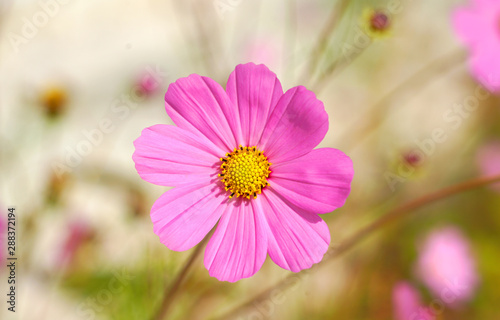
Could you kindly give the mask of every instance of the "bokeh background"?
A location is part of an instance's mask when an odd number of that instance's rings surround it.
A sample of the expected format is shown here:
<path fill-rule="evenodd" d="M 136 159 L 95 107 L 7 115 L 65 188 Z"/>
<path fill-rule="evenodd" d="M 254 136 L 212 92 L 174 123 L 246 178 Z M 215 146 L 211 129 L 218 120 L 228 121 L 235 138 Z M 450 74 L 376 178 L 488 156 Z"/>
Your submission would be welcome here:
<path fill-rule="evenodd" d="M 499 171 L 500 97 L 484 90 L 469 73 L 466 48 L 459 41 L 451 25 L 452 11 L 466 1 L 397 0 L 383 1 L 282 0 L 272 1 L 228 0 L 159 1 L 3 0 L 0 7 L 0 223 L 4 232 L 8 206 L 15 206 L 18 219 L 18 286 L 16 315 L 6 311 L 7 268 L 0 267 L 1 319 L 153 319 L 166 287 L 172 283 L 191 252 L 172 252 L 162 245 L 153 231 L 148 212 L 154 202 L 167 189 L 141 181 L 132 163 L 133 143 L 143 128 L 159 123 L 172 124 L 165 111 L 163 97 L 170 82 L 193 73 L 210 76 L 224 86 L 228 76 L 237 64 L 251 61 L 264 64 L 277 73 L 285 89 L 302 84 L 315 91 L 329 113 L 330 129 L 321 146 L 341 149 L 353 159 L 356 174 L 346 206 L 322 217 L 330 226 L 333 247 L 392 208 L 445 187 Z M 291 288 L 274 292 L 275 297 L 230 315 L 228 319 L 500 319 L 497 303 L 500 297 L 500 203 L 498 185 L 459 194 L 424 207 L 375 231 L 340 257 L 322 262 L 310 272 L 298 274 Z M 199 258 L 180 290 L 169 314 L 170 319 L 217 319 L 291 274 L 268 260 L 254 277 L 231 284 L 211 279 Z M 372 35 L 365 27 L 374 11 L 388 17 L 387 30 Z M 5 265 L 6 246 L 3 234 L 0 261 Z M 419 310 L 411 318 L 407 310 Z"/>

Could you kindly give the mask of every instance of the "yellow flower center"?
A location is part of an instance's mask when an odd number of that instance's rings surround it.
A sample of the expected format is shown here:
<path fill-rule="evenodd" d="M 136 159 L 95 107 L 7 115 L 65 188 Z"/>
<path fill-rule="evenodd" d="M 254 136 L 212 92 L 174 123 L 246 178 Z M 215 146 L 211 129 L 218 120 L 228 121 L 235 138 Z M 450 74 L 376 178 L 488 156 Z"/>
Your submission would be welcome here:
<path fill-rule="evenodd" d="M 48 116 L 52 116 L 54 117 L 60 115 L 64 110 L 67 99 L 67 95 L 64 89 L 57 87 L 53 87 L 43 92 L 40 97 L 40 101 L 44 110 Z"/>
<path fill-rule="evenodd" d="M 248 199 L 252 196 L 256 199 L 258 194 L 261 194 L 263 188 L 269 185 L 267 179 L 270 173 L 270 164 L 262 151 L 258 150 L 255 146 L 251 147 L 241 147 L 235 148 L 232 153 L 227 153 L 225 158 L 219 159 L 222 160 L 220 177 L 225 186 L 225 190 L 231 192 L 229 198 L 235 197 L 244 197 Z"/>

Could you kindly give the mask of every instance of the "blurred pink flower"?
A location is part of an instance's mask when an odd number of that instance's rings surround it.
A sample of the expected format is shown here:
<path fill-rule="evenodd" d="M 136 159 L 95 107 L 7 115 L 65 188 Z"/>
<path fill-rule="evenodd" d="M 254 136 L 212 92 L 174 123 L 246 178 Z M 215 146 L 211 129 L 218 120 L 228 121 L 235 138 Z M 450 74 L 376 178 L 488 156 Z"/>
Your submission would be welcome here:
<path fill-rule="evenodd" d="M 482 146 L 479 150 L 477 154 L 477 161 L 481 171 L 484 176 L 491 176 L 500 174 L 500 141 L 492 141 Z M 496 183 L 490 186 L 494 191 L 500 192 L 500 183 Z"/>
<path fill-rule="evenodd" d="M 181 251 L 187 250 L 199 243 L 218 222 L 217 227 L 206 248 L 204 263 L 210 275 L 222 280 L 233 282 L 251 276 L 260 269 L 267 255 L 280 267 L 296 272 L 310 267 L 321 260 L 329 246 L 330 234 L 328 227 L 318 214 L 330 212 L 342 206 L 350 192 L 350 184 L 353 177 L 353 167 L 350 158 L 340 151 L 332 148 L 313 149 L 324 137 L 328 129 L 328 116 L 321 101 L 317 99 L 314 93 L 301 86 L 292 88 L 284 93 L 279 80 L 266 66 L 251 63 L 237 66 L 230 76 L 225 90 L 212 79 L 193 74 L 170 85 L 165 96 L 166 111 L 177 126 L 159 124 L 145 129 L 134 143 L 136 149 L 133 158 L 139 175 L 150 183 L 176 187 L 162 195 L 153 206 L 151 213 L 155 233 L 160 237 L 160 241 L 172 250 Z"/>
<path fill-rule="evenodd" d="M 422 280 L 433 293 L 435 297 L 440 299 L 447 305 L 452 307 L 460 303 L 472 299 L 479 281 L 474 258 L 472 256 L 468 242 L 460 230 L 454 227 L 447 227 L 433 232 L 426 238 L 420 250 L 420 254 L 418 262 L 417 271 L 419 276 Z"/>
<path fill-rule="evenodd" d="M 384 12 L 376 11 L 372 16 L 370 20 L 372 28 L 376 30 L 383 30 L 390 26 L 390 22 L 389 18 Z"/>
<path fill-rule="evenodd" d="M 41 107 L 45 113 L 49 117 L 54 118 L 59 116 L 65 112 L 68 104 L 69 97 L 69 93 L 67 89 L 62 86 L 54 85 L 49 87 L 48 87 L 40 93 L 39 101 Z"/>
<path fill-rule="evenodd" d="M 422 153 L 420 151 L 416 150 L 409 150 L 411 151 L 404 152 L 402 156 L 403 159 L 406 164 L 411 167 L 417 167 L 421 165 L 423 161 Z"/>
<path fill-rule="evenodd" d="M 370 7 L 366 7 L 363 11 L 361 20 L 360 24 L 362 28 L 364 33 L 373 39 L 382 39 L 387 37 L 391 35 L 392 24 L 392 20 L 388 13 L 381 10 L 375 9 Z"/>
<path fill-rule="evenodd" d="M 429 308 L 424 307 L 421 305 L 420 296 L 416 289 L 410 284 L 406 282 L 400 282 L 396 284 L 393 290 L 393 296 L 394 320 L 431 320 L 435 319 L 434 315 Z"/>
<path fill-rule="evenodd" d="M 277 44 L 277 42 L 270 39 L 261 39 L 257 40 L 253 40 L 247 43 L 246 43 L 244 52 L 243 56 L 245 61 L 253 61 L 256 63 L 261 63 L 274 68 L 279 67 L 278 63 L 279 64 L 282 53 L 281 50 Z"/>
<path fill-rule="evenodd" d="M 475 78 L 488 89 L 493 92 L 500 92 L 500 1 L 496 0 L 471 0 L 471 4 L 468 7 L 457 9 L 453 16 L 453 23 L 455 31 L 463 42 L 468 46 L 471 54 L 470 61 L 470 65 L 471 71 Z"/>
<path fill-rule="evenodd" d="M 62 266 L 71 265 L 78 250 L 85 242 L 89 240 L 93 237 L 94 233 L 90 225 L 84 221 L 79 220 L 69 222 L 67 230 L 67 234 L 65 240 L 63 241 L 58 263 Z"/>
<path fill-rule="evenodd" d="M 145 73 L 139 80 L 138 84 L 137 84 L 140 91 L 140 92 L 146 96 L 152 95 L 156 90 L 160 88 L 160 85 L 158 81 L 154 76 L 149 73 Z"/>

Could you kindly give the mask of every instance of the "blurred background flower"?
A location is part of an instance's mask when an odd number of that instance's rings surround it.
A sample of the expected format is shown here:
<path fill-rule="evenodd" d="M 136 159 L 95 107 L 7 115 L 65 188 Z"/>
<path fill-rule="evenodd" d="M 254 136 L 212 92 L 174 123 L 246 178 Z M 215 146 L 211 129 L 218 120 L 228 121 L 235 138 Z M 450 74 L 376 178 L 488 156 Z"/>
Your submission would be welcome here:
<path fill-rule="evenodd" d="M 372 38 L 377 39 L 388 37 L 390 34 L 391 23 L 391 19 L 388 14 L 382 10 L 378 10 L 371 8 L 365 8 L 363 12 L 362 18 L 362 22 L 363 28 L 365 33 Z"/>
<path fill-rule="evenodd" d="M 468 45 L 470 53 L 470 66 L 473 76 L 491 91 L 500 91 L 500 56 L 497 54 L 500 49 L 500 2 L 487 0 L 469 0 L 468 6 L 458 9 L 454 12 L 453 19 L 454 27 L 457 34 L 466 45 Z"/>
<path fill-rule="evenodd" d="M 72 268 L 84 265 L 85 263 L 84 259 L 87 255 L 83 252 L 85 245 L 89 243 L 94 238 L 95 234 L 91 226 L 89 226 L 87 222 L 74 220 L 76 221 L 69 221 L 68 225 L 65 229 L 67 233 L 64 240 L 61 245 L 59 256 L 57 260 L 58 266 L 62 268 Z"/>
<path fill-rule="evenodd" d="M 477 154 L 477 161 L 482 174 L 485 176 L 489 176 L 500 173 L 500 140 L 496 140 L 494 141 L 490 141 L 481 146 L 480 147 Z M 500 192 L 500 184 L 497 183 L 492 185 L 491 187 L 498 192 Z"/>
<path fill-rule="evenodd" d="M 419 276 L 436 298 L 442 299 L 445 303 L 452 306 L 456 306 L 471 299 L 475 294 L 479 281 L 479 279 L 476 268 L 476 263 L 471 251 L 469 243 L 460 230 L 454 227 L 447 227 L 434 231 L 428 235 L 420 249 L 417 271 Z"/>
<path fill-rule="evenodd" d="M 394 320 L 407 320 L 411 319 L 420 320 L 434 320 L 435 318 L 430 309 L 425 307 L 422 305 L 420 296 L 417 290 L 410 284 L 406 282 L 400 282 L 395 285 L 393 292 L 394 314 Z"/>
<path fill-rule="evenodd" d="M 45 114 L 49 117 L 54 118 L 60 116 L 65 111 L 67 100 L 67 95 L 66 91 L 62 88 L 56 86 L 47 88 L 40 93 L 40 99 L 39 103 Z"/>

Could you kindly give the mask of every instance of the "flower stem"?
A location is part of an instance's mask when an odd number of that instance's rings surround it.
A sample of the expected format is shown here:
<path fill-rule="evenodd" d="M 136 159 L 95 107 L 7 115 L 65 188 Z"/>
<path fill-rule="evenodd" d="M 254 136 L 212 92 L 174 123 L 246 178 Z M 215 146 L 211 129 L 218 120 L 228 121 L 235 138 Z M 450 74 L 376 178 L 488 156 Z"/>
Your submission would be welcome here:
<path fill-rule="evenodd" d="M 397 220 L 406 216 L 406 214 L 435 202 L 457 194 L 500 181 L 500 174 L 495 176 L 478 178 L 466 181 L 462 183 L 448 187 L 408 202 L 396 208 L 391 210 L 365 227 L 359 230 L 335 247 L 330 247 L 324 258 L 320 265 L 324 266 L 326 261 L 330 261 L 353 248 L 368 236 L 385 226 Z M 291 274 L 279 282 L 223 315 L 215 319 L 221 320 L 233 318 L 247 309 L 258 305 L 272 295 L 283 291 L 297 283 L 304 271 L 297 274 Z"/>
<path fill-rule="evenodd" d="M 179 291 L 180 286 L 185 279 L 187 275 L 193 264 L 201 254 L 203 248 L 210 237 L 211 231 L 195 248 L 191 255 L 173 283 L 169 286 L 166 286 L 162 301 L 158 310 L 152 319 L 157 320 L 163 320 L 167 319 L 167 314 L 174 301 L 176 296 Z"/>
<path fill-rule="evenodd" d="M 324 71 L 319 76 L 317 80 L 312 86 L 312 89 L 318 96 L 325 86 L 331 79 L 335 74 L 337 74 L 353 63 L 359 57 L 364 53 L 366 49 L 372 44 L 371 40 L 368 45 L 360 49 L 355 53 L 354 52 L 354 57 L 350 57 L 348 60 L 339 58 L 335 60 L 326 67 Z"/>
<path fill-rule="evenodd" d="M 322 55 L 328 46 L 329 39 L 342 17 L 346 10 L 349 4 L 350 0 L 340 0 L 334 8 L 333 8 L 327 21 L 321 32 L 320 36 L 318 40 L 310 58 L 309 63 L 308 69 L 309 77 L 314 75 Z"/>
<path fill-rule="evenodd" d="M 466 58 L 466 53 L 461 49 L 455 49 L 433 60 L 420 69 L 398 85 L 392 90 L 384 96 L 372 107 L 368 110 L 367 114 L 360 117 L 361 121 L 355 125 L 358 130 L 346 132 L 343 136 L 338 137 L 338 141 L 345 141 L 347 135 L 349 135 L 349 141 L 355 141 L 356 146 L 360 144 L 369 136 L 379 128 L 387 117 L 387 111 L 392 104 L 394 98 L 410 91 L 415 91 L 415 87 L 420 90 L 431 82 L 429 79 L 429 74 L 446 74 L 455 67 L 462 65 Z"/>

